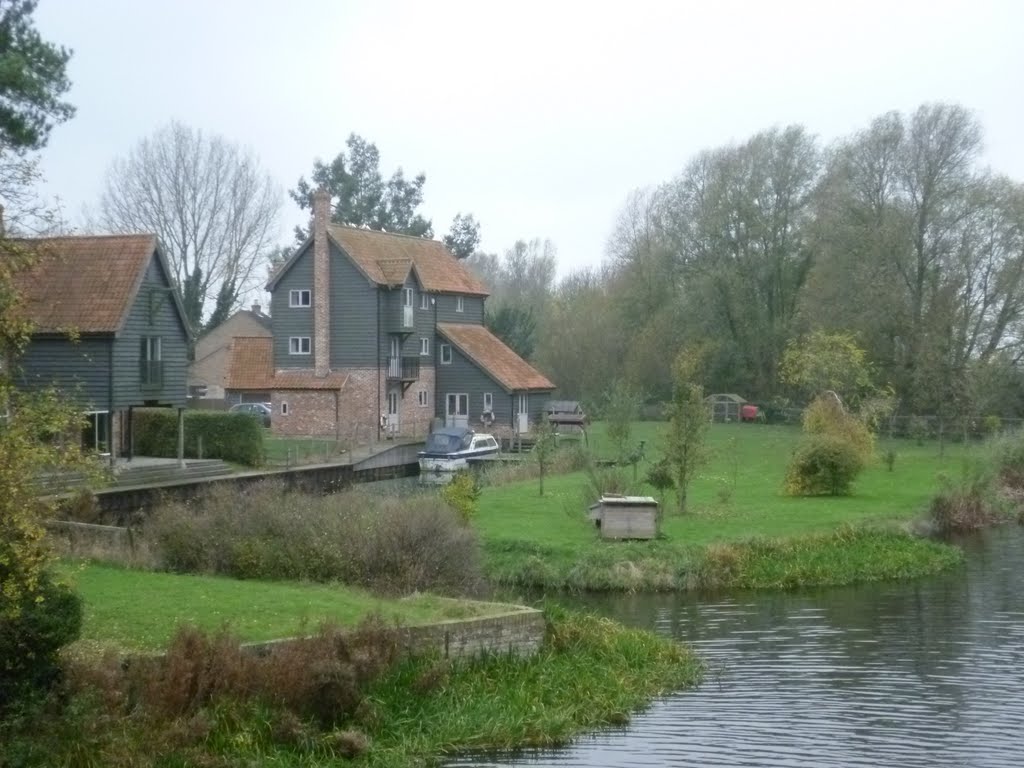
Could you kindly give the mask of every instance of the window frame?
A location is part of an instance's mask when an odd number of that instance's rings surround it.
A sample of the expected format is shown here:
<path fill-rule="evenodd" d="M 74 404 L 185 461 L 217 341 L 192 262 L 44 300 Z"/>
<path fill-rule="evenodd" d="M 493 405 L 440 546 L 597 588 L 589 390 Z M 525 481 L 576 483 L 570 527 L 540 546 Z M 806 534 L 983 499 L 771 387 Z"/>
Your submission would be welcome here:
<path fill-rule="evenodd" d="M 312 293 L 311 289 L 290 289 L 289 294 L 289 308 L 311 308 L 312 304 Z M 306 303 L 301 302 L 303 298 L 307 299 Z"/>
<path fill-rule="evenodd" d="M 493 392 L 483 392 L 483 412 L 493 412 Z"/>
<path fill-rule="evenodd" d="M 280 415 L 285 416 L 289 416 L 289 405 L 287 401 L 281 401 L 280 406 Z"/>
<path fill-rule="evenodd" d="M 289 336 L 289 356 L 306 356 L 311 355 L 312 345 L 312 341 L 310 336 Z M 302 341 L 305 341 L 306 350 L 302 351 L 303 345 Z"/>
<path fill-rule="evenodd" d="M 441 365 L 451 365 L 453 360 L 452 345 L 443 343 L 439 345 L 439 359 Z M 445 354 L 447 351 L 447 360 L 445 359 L 446 355 Z"/>
<path fill-rule="evenodd" d="M 459 295 L 460 296 L 456 296 L 456 307 L 455 311 L 458 313 L 463 313 L 465 310 L 465 304 L 463 296 Z"/>
<path fill-rule="evenodd" d="M 411 287 L 402 287 L 403 295 L 403 306 L 410 307 L 410 308 L 415 306 L 415 290 Z"/>
<path fill-rule="evenodd" d="M 420 356 L 430 356 L 430 337 L 420 337 Z"/>
<path fill-rule="evenodd" d="M 429 406 L 429 399 L 427 390 L 423 389 L 418 391 L 418 406 L 423 407 Z"/>
<path fill-rule="evenodd" d="M 429 298 L 427 292 L 420 292 L 420 310 L 429 310 Z"/>

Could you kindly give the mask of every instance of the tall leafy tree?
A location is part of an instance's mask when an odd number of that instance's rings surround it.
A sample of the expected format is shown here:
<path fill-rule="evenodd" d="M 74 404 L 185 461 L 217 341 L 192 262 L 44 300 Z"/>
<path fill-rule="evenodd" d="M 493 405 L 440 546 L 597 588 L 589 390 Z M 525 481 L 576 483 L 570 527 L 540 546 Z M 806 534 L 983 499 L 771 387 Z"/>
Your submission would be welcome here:
<path fill-rule="evenodd" d="M 473 215 L 458 213 L 454 218 L 449 232 L 442 239 L 445 245 L 457 259 L 465 259 L 471 256 L 476 252 L 480 242 L 480 226 Z"/>
<path fill-rule="evenodd" d="M 808 238 L 814 192 L 820 176 L 821 154 L 814 140 L 800 125 L 761 132 L 742 144 L 701 153 L 674 182 L 664 189 L 664 231 L 677 261 L 690 316 L 690 326 L 716 342 L 712 370 L 720 374 L 731 369 L 736 388 L 758 397 L 772 394 L 777 386 L 777 364 L 797 320 L 798 301 L 814 259 Z"/>
<path fill-rule="evenodd" d="M 346 140 L 347 154 L 343 151 L 328 163 L 315 159 L 310 179 L 301 177 L 289 194 L 302 210 L 312 210 L 314 191 L 322 186 L 330 193 L 332 202 L 332 221 L 337 224 L 366 227 L 370 229 L 423 237 L 432 237 L 432 223 L 417 211 L 423 202 L 423 187 L 427 178 L 422 172 L 409 181 L 400 167 L 385 181 L 380 169 L 380 154 L 376 145 L 353 133 Z M 303 242 L 309 233 L 307 228 L 296 227 L 295 234 L 297 243 Z"/>
<path fill-rule="evenodd" d="M 221 320 L 238 307 L 244 294 L 263 278 L 263 267 L 274 246 L 282 201 L 281 190 L 252 153 L 220 136 L 211 136 L 175 121 L 139 142 L 126 156 L 115 160 L 109 169 L 99 205 L 98 226 L 113 232 L 154 232 L 165 250 L 175 280 L 181 292 L 187 317 L 193 329 L 200 329 L 205 308 L 213 305 L 212 316 Z"/>
<path fill-rule="evenodd" d="M 43 40 L 34 26 L 32 16 L 37 4 L 36 0 L 3 0 L 0 4 L 0 145 L 6 149 L 38 149 L 45 145 L 52 127 L 74 116 L 74 107 L 61 98 L 69 89 L 71 84 L 66 73 L 66 67 L 72 54 L 70 50 Z"/>

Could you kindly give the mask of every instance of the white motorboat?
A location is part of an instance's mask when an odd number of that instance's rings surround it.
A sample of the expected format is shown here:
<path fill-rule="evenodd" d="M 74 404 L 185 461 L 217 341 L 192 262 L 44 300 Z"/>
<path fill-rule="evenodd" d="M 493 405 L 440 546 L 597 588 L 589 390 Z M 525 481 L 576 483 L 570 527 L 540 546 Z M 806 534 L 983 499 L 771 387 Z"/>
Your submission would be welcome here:
<path fill-rule="evenodd" d="M 449 473 L 468 468 L 469 460 L 498 454 L 500 447 L 498 442 L 491 434 L 477 433 L 467 427 L 445 427 L 436 430 L 428 437 L 425 449 L 418 453 L 419 465 L 421 473 Z"/>

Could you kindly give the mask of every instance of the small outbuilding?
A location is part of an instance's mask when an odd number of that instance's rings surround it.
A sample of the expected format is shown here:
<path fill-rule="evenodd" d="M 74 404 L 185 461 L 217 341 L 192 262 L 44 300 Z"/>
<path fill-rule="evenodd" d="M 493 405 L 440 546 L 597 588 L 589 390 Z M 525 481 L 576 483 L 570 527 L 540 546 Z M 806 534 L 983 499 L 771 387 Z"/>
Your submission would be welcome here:
<path fill-rule="evenodd" d="M 713 422 L 739 422 L 742 414 L 742 408 L 748 401 L 739 395 L 730 393 L 716 393 L 705 397 L 705 403 L 709 408 Z"/>
<path fill-rule="evenodd" d="M 589 507 L 589 519 L 593 520 L 600 532 L 601 538 L 608 539 L 654 539 L 659 533 L 658 503 L 653 497 L 606 495 Z"/>

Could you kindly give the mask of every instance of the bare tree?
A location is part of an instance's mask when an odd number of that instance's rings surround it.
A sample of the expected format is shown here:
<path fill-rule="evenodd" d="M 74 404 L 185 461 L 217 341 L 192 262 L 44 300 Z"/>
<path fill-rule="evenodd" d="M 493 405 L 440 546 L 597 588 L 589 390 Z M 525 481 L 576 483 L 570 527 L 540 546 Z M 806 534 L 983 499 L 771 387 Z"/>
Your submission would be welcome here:
<path fill-rule="evenodd" d="M 281 188 L 261 168 L 257 156 L 220 136 L 210 136 L 175 121 L 139 142 L 126 157 L 116 159 L 109 169 L 101 199 L 98 225 L 114 232 L 155 232 L 171 265 L 192 327 L 199 329 L 205 307 L 214 305 L 206 327 L 213 327 L 227 316 L 263 275 L 268 252 L 274 247 L 283 195 Z"/>

